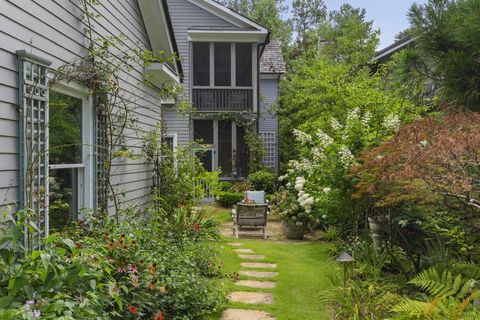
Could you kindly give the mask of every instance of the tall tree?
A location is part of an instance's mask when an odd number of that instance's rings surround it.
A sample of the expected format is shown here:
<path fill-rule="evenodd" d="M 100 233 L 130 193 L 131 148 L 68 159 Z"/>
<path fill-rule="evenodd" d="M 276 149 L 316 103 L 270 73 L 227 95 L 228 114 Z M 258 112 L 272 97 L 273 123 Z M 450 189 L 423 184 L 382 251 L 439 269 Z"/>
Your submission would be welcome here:
<path fill-rule="evenodd" d="M 453 102 L 466 106 L 473 110 L 480 111 L 480 39 L 479 35 L 480 25 L 480 0 L 430 0 L 424 5 L 416 4 L 412 6 L 409 13 L 412 35 L 416 37 L 416 47 L 409 60 L 411 69 L 422 74 L 431 79 L 439 90 L 439 95 L 444 101 Z"/>
<path fill-rule="evenodd" d="M 293 19 L 292 17 L 293 28 L 297 35 L 299 41 L 302 43 L 305 36 L 308 31 L 313 30 L 319 27 L 325 20 L 327 15 L 327 11 L 326 6 L 323 0 L 294 0 L 292 5 L 293 7 Z"/>
<path fill-rule="evenodd" d="M 379 42 L 379 37 L 380 31 L 373 29 L 373 21 L 366 21 L 366 9 L 356 8 L 348 4 L 343 4 L 339 10 L 330 12 L 328 21 L 321 26 L 318 33 L 318 42 L 320 49 L 322 55 L 326 55 L 338 62 L 343 62 L 355 64 L 363 64 L 368 62 L 374 57 L 376 48 Z"/>
<path fill-rule="evenodd" d="M 287 46 L 291 40 L 292 30 L 290 22 L 281 18 L 283 14 L 287 13 L 289 7 L 285 4 L 285 0 L 220 0 L 220 2 L 235 11 L 246 16 L 270 30 L 272 38 L 282 42 L 283 46 Z"/>

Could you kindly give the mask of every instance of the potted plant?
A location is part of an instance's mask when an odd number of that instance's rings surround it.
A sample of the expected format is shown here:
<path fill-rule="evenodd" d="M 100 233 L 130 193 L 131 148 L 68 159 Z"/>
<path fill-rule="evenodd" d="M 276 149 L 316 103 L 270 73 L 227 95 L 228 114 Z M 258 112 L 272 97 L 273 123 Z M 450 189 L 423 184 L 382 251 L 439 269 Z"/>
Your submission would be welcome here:
<path fill-rule="evenodd" d="M 272 214 L 278 215 L 283 224 L 285 235 L 287 239 L 302 240 L 307 230 L 307 227 L 310 220 L 309 216 L 303 207 L 299 205 L 296 195 L 291 193 L 288 189 L 282 187 L 272 198 L 271 205 L 272 203 Z"/>

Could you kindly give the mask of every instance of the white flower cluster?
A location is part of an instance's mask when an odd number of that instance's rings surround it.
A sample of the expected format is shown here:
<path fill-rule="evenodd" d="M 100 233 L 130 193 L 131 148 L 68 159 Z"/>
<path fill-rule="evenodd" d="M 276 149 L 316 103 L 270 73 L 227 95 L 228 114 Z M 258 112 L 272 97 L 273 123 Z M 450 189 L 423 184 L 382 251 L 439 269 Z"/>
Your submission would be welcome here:
<path fill-rule="evenodd" d="M 300 130 L 294 128 L 293 133 L 297 140 L 298 141 L 303 144 L 304 144 L 308 143 L 312 141 L 312 136 Z"/>
<path fill-rule="evenodd" d="M 306 181 L 304 177 L 297 177 L 295 181 L 295 189 L 298 191 L 302 191 L 305 183 L 306 183 Z"/>
<path fill-rule="evenodd" d="M 347 121 L 350 122 L 350 121 L 358 119 L 360 115 L 360 109 L 357 107 L 348 113 L 347 117 Z"/>
<path fill-rule="evenodd" d="M 323 188 L 323 192 L 326 194 L 328 194 L 331 190 L 332 189 L 328 187 L 324 187 L 326 188 Z"/>
<path fill-rule="evenodd" d="M 288 178 L 288 174 L 286 174 L 278 177 L 278 181 L 281 182 Z"/>
<path fill-rule="evenodd" d="M 327 146 L 333 143 L 334 141 L 331 137 L 320 129 L 319 129 L 316 135 L 319 141 L 323 146 Z"/>
<path fill-rule="evenodd" d="M 363 127 L 368 127 L 372 117 L 372 114 L 368 111 L 363 115 L 362 120 L 362 124 L 365 126 Z"/>
<path fill-rule="evenodd" d="M 343 129 L 343 127 L 340 123 L 336 118 L 332 117 L 331 120 L 331 126 L 333 130 L 337 131 Z"/>
<path fill-rule="evenodd" d="M 406 220 L 402 220 L 404 219 L 398 221 L 398 225 L 399 225 L 403 228 L 404 228 L 408 225 L 408 221 Z"/>
<path fill-rule="evenodd" d="M 323 150 L 322 148 L 314 147 L 312 150 L 313 159 L 315 162 L 319 162 L 323 160 L 324 159 L 324 155 Z"/>
<path fill-rule="evenodd" d="M 401 121 L 397 114 L 391 114 L 386 117 L 385 118 L 383 122 L 383 126 L 387 129 L 397 132 L 399 130 L 401 123 Z"/>
<path fill-rule="evenodd" d="M 343 165 L 346 167 L 350 166 L 354 161 L 355 159 L 353 155 L 349 149 L 345 146 L 342 146 L 339 151 L 340 159 Z"/>

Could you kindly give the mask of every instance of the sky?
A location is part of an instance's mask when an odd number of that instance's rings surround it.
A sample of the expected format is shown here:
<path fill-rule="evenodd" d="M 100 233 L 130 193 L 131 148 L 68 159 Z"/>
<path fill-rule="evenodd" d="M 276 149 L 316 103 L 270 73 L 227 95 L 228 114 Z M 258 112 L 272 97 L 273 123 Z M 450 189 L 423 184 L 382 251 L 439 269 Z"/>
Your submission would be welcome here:
<path fill-rule="evenodd" d="M 374 27 L 381 30 L 379 50 L 393 43 L 395 35 L 409 26 L 408 20 L 406 14 L 413 3 L 425 3 L 427 0 L 324 0 L 325 3 L 329 11 L 338 9 L 343 3 L 349 3 L 353 6 L 367 9 L 367 18 L 374 21 Z M 293 0 L 285 0 L 290 6 Z"/>

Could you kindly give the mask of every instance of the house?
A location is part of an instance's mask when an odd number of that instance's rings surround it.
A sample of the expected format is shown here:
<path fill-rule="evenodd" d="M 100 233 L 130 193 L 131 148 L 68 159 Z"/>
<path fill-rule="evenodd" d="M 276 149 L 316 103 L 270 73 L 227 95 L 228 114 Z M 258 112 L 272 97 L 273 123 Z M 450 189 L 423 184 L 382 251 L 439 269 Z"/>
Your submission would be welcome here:
<path fill-rule="evenodd" d="M 248 142 L 248 130 L 252 130 L 263 139 L 266 152 L 263 162 L 272 169 L 278 171 L 278 119 L 270 110 L 277 100 L 279 79 L 286 70 L 278 42 L 269 41 L 269 31 L 262 26 L 212 0 L 167 0 L 167 2 L 183 68 L 185 98 L 191 101 L 193 109 L 186 113 L 176 107 L 163 109 L 163 118 L 166 131 L 166 138 L 181 146 L 193 146 L 196 154 L 200 157 L 205 168 L 210 171 L 221 169 L 221 179 L 234 181 L 244 179 L 248 174 L 249 153 Z"/>
<path fill-rule="evenodd" d="M 98 97 L 92 95 L 92 90 L 80 81 L 58 81 L 51 86 L 51 77 L 59 68 L 75 61 L 85 61 L 89 46 L 88 31 L 98 47 L 115 37 L 119 39 L 114 52 L 118 60 L 125 59 L 120 53 L 144 50 L 161 51 L 170 56 L 178 54 L 168 10 L 163 0 L 128 0 L 118 1 L 102 0 L 93 5 L 89 1 L 45 0 L 5 0 L 0 3 L 0 210 L 10 212 L 26 206 L 35 210 L 38 216 L 36 220 L 45 235 L 52 226 L 59 227 L 67 220 L 73 218 L 83 208 L 96 210 L 104 200 L 108 209 L 113 206 L 106 189 L 100 182 L 102 172 L 99 168 L 102 125 Z M 132 153 L 140 153 L 143 138 L 135 132 L 149 132 L 161 119 L 161 108 L 171 103 L 157 93 L 165 83 L 179 83 L 181 79 L 181 64 L 174 60 L 161 62 L 153 61 L 147 65 L 133 64 L 118 73 L 119 91 L 136 124 L 126 126 L 122 148 Z M 118 204 L 143 205 L 151 202 L 152 164 L 141 157 L 119 157 L 112 160 L 110 175 L 111 189 L 121 194 Z"/>
<path fill-rule="evenodd" d="M 117 2 L 106 0 L 93 2 L 80 0 L 4 0 L 0 5 L 0 211 L 10 213 L 22 208 L 32 208 L 43 236 L 52 228 L 57 229 L 88 211 L 148 205 L 152 201 L 153 163 L 142 152 L 145 142 L 144 135 L 164 124 L 167 133 L 161 138 L 171 145 L 194 146 L 205 167 L 211 171 L 221 167 L 223 179 L 239 180 L 248 174 L 247 129 L 262 136 L 267 152 L 263 160 L 273 170 L 278 170 L 278 120 L 270 110 L 277 98 L 279 80 L 285 69 L 278 43 L 269 42 L 269 30 L 211 0 L 126 0 Z M 166 84 L 183 85 L 185 99 L 192 101 L 195 109 L 185 114 L 180 111 L 174 100 L 161 94 Z M 128 57 L 147 51 L 181 58 L 164 60 L 153 58 L 148 62 L 134 61 Z M 106 54 L 91 58 L 91 48 L 109 48 Z M 111 122 L 105 122 L 109 112 L 105 105 L 111 105 L 112 97 L 120 99 L 113 105 Z M 93 79 L 104 84 L 109 92 L 97 92 Z M 109 138 L 121 137 L 108 151 Z M 119 74 L 108 74 L 109 68 L 116 70 Z M 98 73 L 105 78 L 94 78 Z"/>
<path fill-rule="evenodd" d="M 407 36 L 395 42 L 381 50 L 377 52 L 374 58 L 376 62 L 381 64 L 387 62 L 392 58 L 394 54 L 404 49 L 414 47 L 415 43 L 415 38 L 409 37 L 411 36 Z"/>

